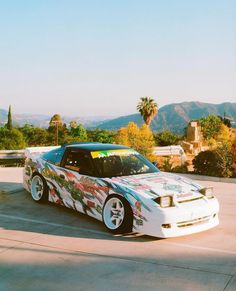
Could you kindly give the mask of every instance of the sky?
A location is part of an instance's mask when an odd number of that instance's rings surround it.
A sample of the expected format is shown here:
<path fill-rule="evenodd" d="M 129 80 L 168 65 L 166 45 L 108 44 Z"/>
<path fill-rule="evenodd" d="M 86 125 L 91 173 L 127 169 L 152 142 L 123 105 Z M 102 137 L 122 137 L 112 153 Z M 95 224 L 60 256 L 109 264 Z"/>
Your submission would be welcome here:
<path fill-rule="evenodd" d="M 8 0 L 0 0 L 0 108 L 5 109 L 11 104 L 13 113 L 37 113 L 51 115 L 55 113 L 71 116 L 117 116 L 135 113 L 137 104 L 141 96 L 152 96 L 160 107 L 167 104 L 188 101 L 199 101 L 213 103 L 236 102 L 236 0 L 91 0 Z"/>

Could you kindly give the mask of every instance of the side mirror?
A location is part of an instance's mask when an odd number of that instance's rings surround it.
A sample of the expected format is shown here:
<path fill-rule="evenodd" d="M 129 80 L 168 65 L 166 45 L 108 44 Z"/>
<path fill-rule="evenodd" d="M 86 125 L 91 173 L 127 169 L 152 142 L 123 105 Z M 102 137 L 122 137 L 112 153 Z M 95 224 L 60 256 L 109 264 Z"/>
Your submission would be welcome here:
<path fill-rule="evenodd" d="M 152 164 L 156 167 L 158 167 L 158 163 L 156 162 L 152 162 Z"/>

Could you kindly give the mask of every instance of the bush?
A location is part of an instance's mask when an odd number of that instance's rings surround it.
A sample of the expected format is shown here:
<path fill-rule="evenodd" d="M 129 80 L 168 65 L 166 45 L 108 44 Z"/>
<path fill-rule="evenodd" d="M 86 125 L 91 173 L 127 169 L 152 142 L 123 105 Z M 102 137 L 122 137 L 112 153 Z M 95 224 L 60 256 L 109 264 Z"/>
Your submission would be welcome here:
<path fill-rule="evenodd" d="M 188 163 L 186 162 L 182 165 L 180 165 L 174 166 L 174 162 L 173 164 L 171 157 L 166 157 L 164 158 L 163 158 L 161 163 L 158 163 L 158 168 L 162 171 L 166 172 L 181 173 L 188 173 Z"/>
<path fill-rule="evenodd" d="M 166 131 L 161 132 L 154 135 L 155 142 L 157 146 L 163 146 L 176 145 L 179 140 L 180 140 L 180 136 L 179 136 L 175 134 L 170 131 L 166 130 Z"/>
<path fill-rule="evenodd" d="M 200 152 L 193 160 L 194 172 L 198 173 L 197 174 L 213 176 L 216 176 L 216 156 L 214 151 L 208 150 L 206 151 Z"/>
<path fill-rule="evenodd" d="M 48 145 L 48 137 L 49 135 L 46 129 L 42 128 L 33 127 L 32 125 L 27 124 L 20 128 L 18 129 L 23 133 L 27 146 L 43 146 Z"/>
<path fill-rule="evenodd" d="M 209 150 L 202 152 L 201 152 L 195 157 L 193 161 L 194 169 L 195 173 L 203 175 L 213 176 L 224 177 L 228 177 L 232 176 L 232 172 L 233 158 L 231 150 L 231 147 L 227 144 L 223 144 L 213 151 Z"/>
<path fill-rule="evenodd" d="M 233 156 L 232 147 L 231 143 L 222 143 L 215 151 L 217 159 L 217 162 L 216 167 L 218 171 L 218 175 L 224 177 L 231 177 L 233 174 Z"/>
<path fill-rule="evenodd" d="M 25 148 L 26 144 L 22 133 L 17 129 L 14 128 L 10 130 L 6 128 L 0 128 L 0 150 L 14 150 L 21 149 Z"/>
<path fill-rule="evenodd" d="M 172 172 L 172 165 L 173 167 L 171 160 L 171 158 L 169 157 L 165 157 L 162 163 L 163 164 L 158 165 L 158 166 L 161 171 L 168 172 Z"/>
<path fill-rule="evenodd" d="M 172 172 L 177 173 L 188 173 L 188 164 L 187 162 L 182 165 L 177 166 L 171 169 Z"/>

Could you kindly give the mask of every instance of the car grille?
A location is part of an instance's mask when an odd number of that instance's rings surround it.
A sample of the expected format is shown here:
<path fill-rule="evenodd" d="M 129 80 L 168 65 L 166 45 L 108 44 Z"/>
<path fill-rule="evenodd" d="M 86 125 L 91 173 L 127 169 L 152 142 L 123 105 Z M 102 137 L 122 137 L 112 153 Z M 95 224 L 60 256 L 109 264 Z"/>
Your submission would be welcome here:
<path fill-rule="evenodd" d="M 178 202 L 178 203 L 182 203 L 191 202 L 196 200 L 203 199 L 203 197 L 199 197 L 195 198 L 185 200 L 179 201 Z"/>
<path fill-rule="evenodd" d="M 203 217 L 191 220 L 179 222 L 177 223 L 177 227 L 186 227 L 194 225 L 196 225 L 208 222 L 211 216 L 205 216 Z"/>

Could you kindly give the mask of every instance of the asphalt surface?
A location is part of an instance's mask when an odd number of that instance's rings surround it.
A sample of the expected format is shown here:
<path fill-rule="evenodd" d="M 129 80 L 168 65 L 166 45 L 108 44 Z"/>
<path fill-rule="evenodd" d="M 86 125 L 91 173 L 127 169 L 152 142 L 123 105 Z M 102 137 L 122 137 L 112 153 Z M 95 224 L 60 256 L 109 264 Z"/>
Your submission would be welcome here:
<path fill-rule="evenodd" d="M 32 201 L 29 193 L 22 189 L 21 169 L 0 169 L 0 290 L 91 290 L 211 290 L 216 291 L 220 290 L 231 291 L 236 290 L 236 184 L 207 181 L 202 181 L 203 185 L 214 186 L 215 193 L 220 203 L 220 225 L 214 229 L 201 233 L 177 238 L 165 239 L 160 239 L 139 234 L 131 234 L 124 236 L 115 236 L 107 232 L 102 223 L 75 211 L 51 204 L 40 205 Z"/>

